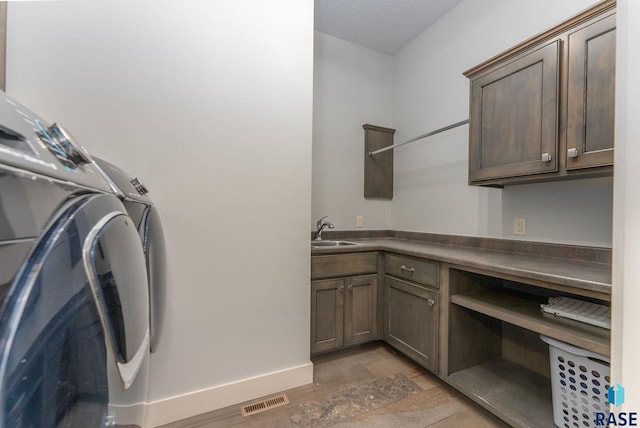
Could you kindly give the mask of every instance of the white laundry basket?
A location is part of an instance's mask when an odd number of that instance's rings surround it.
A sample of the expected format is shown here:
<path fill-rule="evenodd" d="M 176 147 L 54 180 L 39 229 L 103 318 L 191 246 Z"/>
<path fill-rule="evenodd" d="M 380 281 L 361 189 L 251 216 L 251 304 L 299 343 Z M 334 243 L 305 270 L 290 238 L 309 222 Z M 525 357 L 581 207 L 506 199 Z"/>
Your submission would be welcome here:
<path fill-rule="evenodd" d="M 572 345 L 541 335 L 541 339 L 549 345 L 554 420 L 555 426 L 563 428 L 593 428 L 597 412 L 608 414 L 609 408 L 607 394 L 610 384 L 610 377 L 609 358 Z"/>

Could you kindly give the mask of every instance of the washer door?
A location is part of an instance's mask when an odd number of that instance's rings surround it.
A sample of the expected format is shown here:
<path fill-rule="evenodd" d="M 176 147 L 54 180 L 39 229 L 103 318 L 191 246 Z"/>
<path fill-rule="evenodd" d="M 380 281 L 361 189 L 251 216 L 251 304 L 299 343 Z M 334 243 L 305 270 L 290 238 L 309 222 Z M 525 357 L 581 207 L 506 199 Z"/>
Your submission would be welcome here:
<path fill-rule="evenodd" d="M 149 341 L 148 289 L 144 256 L 137 230 L 120 201 L 113 195 L 90 195 L 79 197 L 67 203 L 55 216 L 46 232 L 41 236 L 12 285 L 0 313 L 0 428 L 62 427 L 67 428 L 101 427 L 122 425 L 144 427 L 148 375 Z"/>
<path fill-rule="evenodd" d="M 87 278 L 82 257 L 82 239 L 88 232 L 92 206 L 95 200 L 88 196 L 70 202 L 58 212 L 56 218 L 38 241 L 12 284 L 0 318 L 0 428 L 52 427 L 99 427 L 105 425 L 109 400 L 105 335 Z"/>

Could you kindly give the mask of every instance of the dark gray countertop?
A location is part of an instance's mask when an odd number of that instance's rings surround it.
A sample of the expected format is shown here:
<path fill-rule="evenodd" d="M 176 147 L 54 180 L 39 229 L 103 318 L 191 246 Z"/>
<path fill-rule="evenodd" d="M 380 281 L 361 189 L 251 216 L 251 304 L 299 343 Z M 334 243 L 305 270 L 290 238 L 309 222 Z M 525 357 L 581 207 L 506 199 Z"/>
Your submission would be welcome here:
<path fill-rule="evenodd" d="M 611 294 L 611 264 L 568 258 L 549 257 L 537 254 L 524 254 L 473 247 L 441 244 L 409 239 L 401 239 L 390 237 L 380 237 L 376 238 L 347 238 L 359 245 L 312 249 L 312 256 L 370 251 L 384 251 L 431 259 L 451 264 L 529 279 L 606 294 Z"/>

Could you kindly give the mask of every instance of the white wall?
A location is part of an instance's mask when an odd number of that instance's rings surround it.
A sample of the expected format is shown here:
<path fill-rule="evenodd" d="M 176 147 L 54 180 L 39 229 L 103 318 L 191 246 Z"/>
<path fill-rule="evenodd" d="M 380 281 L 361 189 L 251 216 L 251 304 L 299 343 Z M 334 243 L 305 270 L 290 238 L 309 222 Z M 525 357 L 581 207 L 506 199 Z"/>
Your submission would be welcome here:
<path fill-rule="evenodd" d="M 392 120 L 392 56 L 373 51 L 316 31 L 315 37 L 313 141 L 312 220 L 311 229 L 315 231 L 315 221 L 326 214 L 337 229 L 356 229 L 356 216 L 363 215 L 364 229 L 387 229 L 390 224 L 390 201 L 363 198 L 364 156 L 364 132 L 362 125 L 366 123 L 391 128 Z"/>
<path fill-rule="evenodd" d="M 610 247 L 611 243 L 612 199 L 612 182 L 611 178 L 513 186 L 500 190 L 467 186 L 468 130 L 467 125 L 396 150 L 395 171 L 395 191 L 391 217 L 392 229 L 504 238 L 512 238 Z M 468 118 L 469 100 L 469 81 L 462 75 L 464 71 L 587 8 L 597 1 L 591 0 L 516 2 L 509 0 L 465 1 L 410 43 L 394 57 L 394 98 L 393 121 L 398 141 Z M 514 217 L 525 217 L 527 221 L 527 237 L 512 235 Z"/>
<path fill-rule="evenodd" d="M 406 230 L 611 247 L 612 178 L 604 178 L 510 186 L 502 190 L 468 186 L 468 129 L 466 125 L 396 150 L 394 168 L 394 197 L 392 201 L 367 200 L 363 199 L 363 139 L 361 125 L 366 122 L 396 128 L 395 142 L 400 142 L 434 129 L 468 118 L 469 82 L 462 72 L 583 10 L 594 4 L 595 0 L 516 2 L 505 0 L 489 0 L 481 2 L 465 0 L 394 56 L 383 55 L 324 34 L 316 32 L 314 99 L 314 117 L 312 229 L 320 215 L 329 215 L 339 229 L 355 229 L 355 216 L 364 215 L 366 228 Z M 527 236 L 513 235 L 513 217 L 524 217 L 527 221 Z M 388 103 L 389 95 L 393 99 L 391 112 Z"/>
<path fill-rule="evenodd" d="M 640 313 L 637 306 L 640 301 L 640 288 L 637 283 L 640 273 L 639 255 L 640 251 L 640 198 L 638 192 L 640 184 L 640 124 L 638 120 L 640 113 L 640 83 L 637 77 L 640 71 L 640 3 L 632 0 L 622 0 L 617 3 L 618 11 L 617 17 L 616 124 L 616 135 L 614 203 L 614 224 L 612 328 L 612 382 L 619 383 L 626 388 L 625 404 L 617 410 L 637 413 L 640 409 L 640 367 L 637 362 L 640 354 L 640 343 L 636 329 L 640 321 Z"/>
<path fill-rule="evenodd" d="M 309 226 L 311 189 L 312 85 L 313 61 L 313 1 L 294 0 L 213 2 L 197 1 L 94 1 L 88 2 L 11 2 L 8 14 L 7 93 L 50 120 L 62 123 L 93 153 L 110 160 L 143 179 L 162 213 L 168 246 L 169 280 L 167 324 L 158 354 L 152 356 L 152 424 L 210 410 L 312 381 L 309 357 Z M 171 406 L 171 397 L 192 393 L 190 405 Z"/>

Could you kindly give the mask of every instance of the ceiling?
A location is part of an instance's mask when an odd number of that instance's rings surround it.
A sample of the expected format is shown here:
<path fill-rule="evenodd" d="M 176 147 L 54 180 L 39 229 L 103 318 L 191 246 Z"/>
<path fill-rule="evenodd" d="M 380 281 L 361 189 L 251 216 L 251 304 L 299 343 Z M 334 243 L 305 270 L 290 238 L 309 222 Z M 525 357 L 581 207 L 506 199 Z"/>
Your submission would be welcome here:
<path fill-rule="evenodd" d="M 315 26 L 316 30 L 365 47 L 384 53 L 393 55 L 403 48 L 408 42 L 420 34 L 428 27 L 458 4 L 462 0 L 315 0 Z"/>

